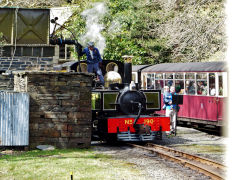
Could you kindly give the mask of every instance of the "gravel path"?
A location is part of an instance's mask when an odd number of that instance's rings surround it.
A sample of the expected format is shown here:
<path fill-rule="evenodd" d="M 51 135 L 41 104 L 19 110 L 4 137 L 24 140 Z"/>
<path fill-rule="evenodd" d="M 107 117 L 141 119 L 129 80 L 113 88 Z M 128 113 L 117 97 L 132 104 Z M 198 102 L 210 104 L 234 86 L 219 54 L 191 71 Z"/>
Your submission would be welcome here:
<path fill-rule="evenodd" d="M 123 144 L 114 146 L 105 145 L 93 144 L 93 149 L 100 153 L 108 154 L 117 159 L 125 161 L 131 164 L 135 168 L 139 169 L 141 173 L 141 177 L 133 177 L 133 179 L 145 179 L 184 180 L 206 180 L 210 178 L 188 168 L 187 168 L 172 162 L 161 159 L 154 155 L 142 150 L 135 148 L 129 147 Z M 220 151 L 220 152 L 213 148 L 213 153 L 209 147 L 214 147 L 220 149 L 225 149 L 225 139 L 227 138 L 217 136 L 209 135 L 203 132 L 198 131 L 193 129 L 178 127 L 178 135 L 175 137 L 166 137 L 164 136 L 162 141 L 158 142 L 159 144 L 171 147 L 178 149 L 183 150 L 190 153 L 199 155 L 204 156 L 223 163 L 224 161 L 224 152 Z M 207 152 L 203 151 L 206 146 L 211 151 Z"/>
<path fill-rule="evenodd" d="M 210 135 L 206 133 L 195 129 L 182 127 L 178 127 L 177 131 L 177 135 L 176 137 L 168 138 L 166 137 L 161 141 L 157 143 L 163 145 L 170 147 L 180 150 L 182 150 L 189 153 L 201 156 L 214 160 L 221 163 L 225 164 L 225 154 L 227 138 L 225 137 Z"/>

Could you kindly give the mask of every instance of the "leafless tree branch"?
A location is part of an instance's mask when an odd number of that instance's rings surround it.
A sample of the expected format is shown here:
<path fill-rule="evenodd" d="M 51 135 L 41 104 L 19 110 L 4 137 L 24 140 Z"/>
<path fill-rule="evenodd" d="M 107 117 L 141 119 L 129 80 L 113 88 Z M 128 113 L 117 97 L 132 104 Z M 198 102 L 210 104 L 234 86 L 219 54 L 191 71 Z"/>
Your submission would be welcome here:
<path fill-rule="evenodd" d="M 151 25 L 152 29 L 149 30 L 148 34 L 153 34 L 161 38 L 167 38 L 167 44 L 172 50 L 172 57 L 173 61 L 185 61 L 201 61 L 210 57 L 219 52 L 225 52 L 226 48 L 225 25 L 225 20 L 224 7 L 223 2 L 219 2 L 218 0 L 150 0 L 146 0 L 146 6 L 152 7 L 160 9 L 159 11 L 159 15 L 162 19 L 166 19 L 163 23 Z M 177 11 L 173 11 L 177 9 Z"/>

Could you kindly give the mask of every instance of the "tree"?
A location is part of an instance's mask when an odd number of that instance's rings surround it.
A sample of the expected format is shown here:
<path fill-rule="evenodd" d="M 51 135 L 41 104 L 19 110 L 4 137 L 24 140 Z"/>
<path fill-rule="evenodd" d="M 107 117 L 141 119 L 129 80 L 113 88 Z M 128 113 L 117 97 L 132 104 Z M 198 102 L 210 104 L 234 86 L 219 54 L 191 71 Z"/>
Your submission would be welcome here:
<path fill-rule="evenodd" d="M 49 1 L 41 0 L 10 0 L 12 1 L 6 0 L 2 0 L 0 4 L 1 6 L 5 6 L 9 7 L 13 6 L 29 8 L 40 8 L 47 7 L 60 6 L 68 1 L 64 0 L 47 0 Z"/>
<path fill-rule="evenodd" d="M 81 14 L 85 10 L 94 7 L 96 2 L 104 2 L 108 10 L 104 16 L 99 19 L 99 24 L 103 26 L 101 33 L 106 43 L 103 55 L 105 59 L 110 59 L 121 60 L 123 55 L 134 55 L 133 64 L 153 64 L 169 62 L 190 62 L 197 61 L 222 60 L 226 51 L 226 46 L 224 0 L 104 0 L 72 0 L 70 4 L 78 5 L 78 7 L 74 7 L 75 14 L 69 22 L 65 24 L 78 38 L 81 43 L 81 36 L 87 33 L 86 26 L 87 22 Z M 42 7 L 61 6 L 68 1 L 48 0 L 50 1 L 36 0 L 15 0 L 13 1 L 3 0 L 0 5 L 30 7 Z"/>

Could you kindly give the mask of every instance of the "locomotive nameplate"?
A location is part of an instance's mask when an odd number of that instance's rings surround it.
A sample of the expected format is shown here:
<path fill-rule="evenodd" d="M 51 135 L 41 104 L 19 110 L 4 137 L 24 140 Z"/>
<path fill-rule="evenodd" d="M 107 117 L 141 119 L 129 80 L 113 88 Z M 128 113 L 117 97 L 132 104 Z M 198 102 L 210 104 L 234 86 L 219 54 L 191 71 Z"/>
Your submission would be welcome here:
<path fill-rule="evenodd" d="M 152 118 L 147 118 L 145 119 L 145 117 L 143 120 L 143 124 L 146 125 L 154 124 L 154 119 Z M 127 119 L 123 122 L 126 124 L 133 124 L 134 123 L 134 119 Z"/>
<path fill-rule="evenodd" d="M 129 131 L 133 133 L 135 133 L 136 132 L 133 123 L 134 125 L 134 122 L 135 118 L 123 117 L 119 117 L 121 118 L 108 118 L 108 133 L 117 133 L 117 131 L 121 132 L 125 132 Z M 159 131 L 161 126 L 162 131 L 169 131 L 170 129 L 170 118 L 168 117 L 154 117 L 148 116 L 150 117 L 140 117 L 137 122 L 136 124 L 147 126 L 149 126 L 151 127 L 151 131 Z"/>
<path fill-rule="evenodd" d="M 128 119 L 124 120 L 125 122 L 125 124 L 133 124 L 134 120 L 132 119 Z"/>

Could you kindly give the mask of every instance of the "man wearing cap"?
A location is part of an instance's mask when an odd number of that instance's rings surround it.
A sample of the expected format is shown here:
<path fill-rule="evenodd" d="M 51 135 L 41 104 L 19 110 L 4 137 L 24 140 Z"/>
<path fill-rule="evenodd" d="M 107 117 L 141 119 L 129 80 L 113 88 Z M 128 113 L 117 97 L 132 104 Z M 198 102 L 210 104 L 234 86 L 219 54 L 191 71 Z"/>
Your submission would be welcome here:
<path fill-rule="evenodd" d="M 87 58 L 87 66 L 88 64 L 87 69 L 89 73 L 91 73 L 96 72 L 99 78 L 102 85 L 104 85 L 104 80 L 101 69 L 99 67 L 99 63 L 102 63 L 102 59 L 98 49 L 95 46 L 94 48 L 94 44 L 93 42 L 89 42 L 87 43 L 88 47 L 84 48 L 83 52 L 82 53 L 82 54 L 86 54 Z"/>

